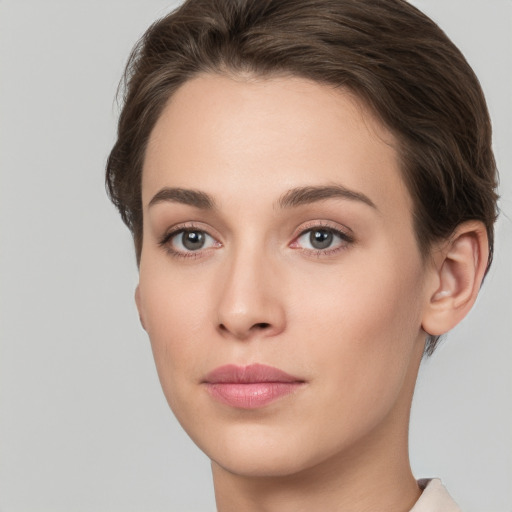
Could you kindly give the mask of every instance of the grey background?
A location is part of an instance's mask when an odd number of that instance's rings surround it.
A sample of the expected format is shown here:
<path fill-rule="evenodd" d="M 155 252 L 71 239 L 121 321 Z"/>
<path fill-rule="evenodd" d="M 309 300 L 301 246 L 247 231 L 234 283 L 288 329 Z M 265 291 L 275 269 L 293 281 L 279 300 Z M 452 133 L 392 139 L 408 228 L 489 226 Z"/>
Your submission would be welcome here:
<path fill-rule="evenodd" d="M 133 44 L 151 22 L 169 10 L 170 3 L 157 0 L 134 1 L 120 0 L 79 2 L 0 0 L 0 342 L 0 510 L 4 512 L 135 511 L 139 512 L 215 510 L 208 460 L 187 438 L 168 409 L 160 389 L 145 333 L 140 328 L 132 297 L 137 277 L 130 236 L 105 196 L 103 181 L 104 162 L 114 138 L 117 110 L 113 100 L 124 63 Z M 416 477 L 440 476 L 466 512 L 512 512 L 512 292 L 512 2 L 508 0 L 418 0 L 413 2 L 434 18 L 464 52 L 480 78 L 488 99 L 495 130 L 494 144 L 501 175 L 501 217 L 497 225 L 496 259 L 474 310 L 422 368 L 414 403 L 411 430 L 411 458 Z"/>

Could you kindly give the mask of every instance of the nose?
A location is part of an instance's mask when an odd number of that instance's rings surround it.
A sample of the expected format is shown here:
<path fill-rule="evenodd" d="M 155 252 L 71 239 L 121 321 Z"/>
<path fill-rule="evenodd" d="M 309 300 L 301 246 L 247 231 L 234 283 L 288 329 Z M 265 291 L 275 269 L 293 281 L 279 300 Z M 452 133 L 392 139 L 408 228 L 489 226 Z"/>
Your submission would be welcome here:
<path fill-rule="evenodd" d="M 242 255 L 233 257 L 223 272 L 223 280 L 221 287 L 217 313 L 218 317 L 218 329 L 222 335 L 241 340 L 247 340 L 254 337 L 269 337 L 277 335 L 285 329 L 286 319 L 283 297 L 282 278 L 280 281 L 278 269 L 269 261 L 263 255 L 247 251 Z"/>

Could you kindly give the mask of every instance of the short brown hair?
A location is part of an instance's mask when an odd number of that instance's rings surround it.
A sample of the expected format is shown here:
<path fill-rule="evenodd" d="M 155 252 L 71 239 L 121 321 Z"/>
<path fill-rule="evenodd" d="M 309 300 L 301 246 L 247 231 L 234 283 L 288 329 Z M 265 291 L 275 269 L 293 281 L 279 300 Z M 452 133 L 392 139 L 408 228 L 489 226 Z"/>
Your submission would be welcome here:
<path fill-rule="evenodd" d="M 118 123 L 118 137 L 107 161 L 106 183 L 110 196 L 133 235 L 138 263 L 142 247 L 142 225 L 141 177 L 146 145 L 152 130 L 170 96 L 188 80 L 200 73 L 248 73 L 260 76 L 292 75 L 351 90 L 372 109 L 397 138 L 404 180 L 413 200 L 415 233 L 422 254 L 427 255 L 433 241 L 448 238 L 459 224 L 467 220 L 480 220 L 485 224 L 489 240 L 489 265 L 492 259 L 495 221 L 497 214 L 497 171 L 491 147 L 491 125 L 485 100 L 477 78 L 461 53 L 434 22 L 404 0 L 187 0 L 183 5 L 151 26 L 133 50 L 124 74 L 124 103 Z M 425 351 L 431 354 L 438 338 L 430 337 Z"/>

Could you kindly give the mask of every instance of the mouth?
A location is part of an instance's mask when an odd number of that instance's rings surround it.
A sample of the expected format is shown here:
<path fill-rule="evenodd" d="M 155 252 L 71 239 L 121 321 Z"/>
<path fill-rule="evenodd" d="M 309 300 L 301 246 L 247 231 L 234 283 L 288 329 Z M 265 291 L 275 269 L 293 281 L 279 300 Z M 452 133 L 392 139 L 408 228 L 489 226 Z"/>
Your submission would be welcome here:
<path fill-rule="evenodd" d="M 259 364 L 253 364 L 247 366 L 225 365 L 215 369 L 207 375 L 203 382 L 210 396 L 217 401 L 235 408 L 248 409 L 258 409 L 296 391 L 305 384 L 304 380 L 289 374 L 279 369 L 270 366 Z"/>

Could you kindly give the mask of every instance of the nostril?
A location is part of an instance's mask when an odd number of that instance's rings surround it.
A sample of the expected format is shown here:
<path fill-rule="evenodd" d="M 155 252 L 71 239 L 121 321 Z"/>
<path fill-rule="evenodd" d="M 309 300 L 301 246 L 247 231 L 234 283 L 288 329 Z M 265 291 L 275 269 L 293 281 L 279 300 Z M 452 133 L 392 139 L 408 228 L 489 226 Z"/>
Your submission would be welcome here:
<path fill-rule="evenodd" d="M 257 329 L 262 329 L 260 330 L 266 329 L 270 327 L 270 324 L 268 323 L 258 323 L 253 326 L 253 327 Z"/>
<path fill-rule="evenodd" d="M 268 322 L 258 322 L 251 325 L 250 323 L 244 324 L 238 324 L 235 322 L 231 324 L 229 323 L 219 323 L 217 328 L 222 334 L 227 334 L 231 333 L 236 337 L 240 339 L 246 339 L 252 335 L 260 332 L 264 334 L 272 332 L 273 324 Z"/>

